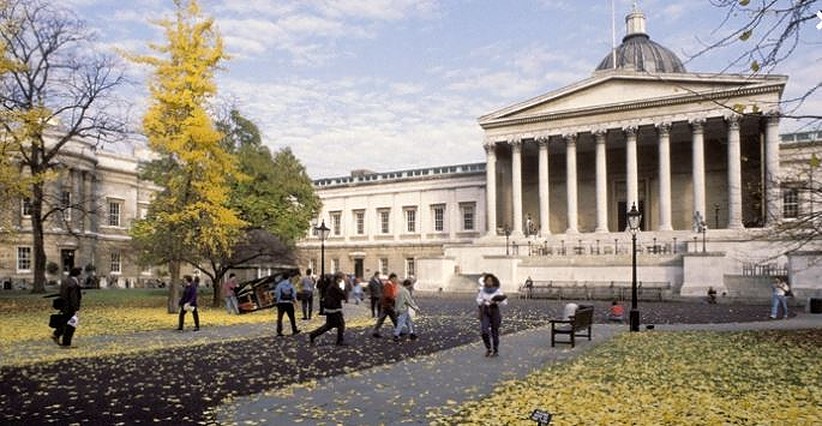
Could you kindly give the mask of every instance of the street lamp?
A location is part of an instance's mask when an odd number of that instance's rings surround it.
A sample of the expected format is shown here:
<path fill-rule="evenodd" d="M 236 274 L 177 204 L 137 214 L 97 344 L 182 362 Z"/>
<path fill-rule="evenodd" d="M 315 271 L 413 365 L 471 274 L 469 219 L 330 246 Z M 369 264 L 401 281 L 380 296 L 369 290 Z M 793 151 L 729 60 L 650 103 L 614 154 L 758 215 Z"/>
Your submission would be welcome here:
<path fill-rule="evenodd" d="M 721 206 L 717 203 L 714 204 L 715 214 L 715 229 L 718 229 L 719 215 L 720 207 Z"/>
<path fill-rule="evenodd" d="M 639 229 L 642 215 L 637 209 L 635 203 L 633 203 L 631 209 L 627 214 L 627 217 L 629 229 L 632 236 L 632 295 L 630 315 L 630 332 L 639 332 L 640 316 L 637 305 L 637 299 L 636 246 L 636 235 Z"/>
<path fill-rule="evenodd" d="M 324 242 L 327 237 L 330 230 L 325 224 L 324 220 L 323 218 L 321 225 L 314 228 L 318 235 L 321 240 L 321 279 L 324 280 L 325 278 L 324 247 Z"/>
<path fill-rule="evenodd" d="M 511 234 L 511 230 L 510 226 L 506 225 L 505 224 L 504 231 L 503 229 L 506 239 L 506 256 L 509 256 L 509 238 Z"/>

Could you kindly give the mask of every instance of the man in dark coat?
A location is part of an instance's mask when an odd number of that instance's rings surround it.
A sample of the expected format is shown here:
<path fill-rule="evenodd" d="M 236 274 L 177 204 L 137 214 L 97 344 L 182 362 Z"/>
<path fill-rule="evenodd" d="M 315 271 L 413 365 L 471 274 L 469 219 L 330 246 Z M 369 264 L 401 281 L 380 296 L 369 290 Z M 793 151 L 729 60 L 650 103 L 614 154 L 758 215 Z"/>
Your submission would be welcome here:
<path fill-rule="evenodd" d="M 67 348 L 71 346 L 73 336 L 78 322 L 75 315 L 79 311 L 82 296 L 79 278 L 82 271 L 78 266 L 70 270 L 69 276 L 62 281 L 60 289 L 60 297 L 63 301 L 60 324 L 52 335 L 52 339 L 60 346 Z"/>
<path fill-rule="evenodd" d="M 325 324 L 309 333 L 310 343 L 313 347 L 316 338 L 333 328 L 337 328 L 337 333 L 336 346 L 345 346 L 344 337 L 345 324 L 343 316 L 342 303 L 346 296 L 345 292 L 340 286 L 332 284 L 327 286 L 325 290 L 325 295 L 323 299 L 326 320 Z M 343 278 L 340 273 L 337 278 L 341 279 Z"/>
<path fill-rule="evenodd" d="M 368 284 L 369 298 L 370 296 L 372 318 L 376 318 L 380 312 L 380 305 L 379 303 L 382 296 L 382 292 L 383 286 L 382 282 L 380 278 L 380 272 L 376 271 L 373 276 L 370 280 Z"/>

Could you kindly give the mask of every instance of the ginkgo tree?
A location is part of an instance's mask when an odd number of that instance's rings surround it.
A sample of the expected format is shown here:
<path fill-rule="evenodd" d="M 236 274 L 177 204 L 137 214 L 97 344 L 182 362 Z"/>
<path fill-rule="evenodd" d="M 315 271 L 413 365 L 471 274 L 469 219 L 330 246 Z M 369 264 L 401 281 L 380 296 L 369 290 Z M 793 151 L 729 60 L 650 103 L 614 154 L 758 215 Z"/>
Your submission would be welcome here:
<path fill-rule="evenodd" d="M 149 85 L 150 105 L 143 119 L 143 130 L 149 146 L 159 157 L 144 166 L 144 176 L 162 188 L 152 201 L 146 218 L 135 222 L 131 232 L 135 244 L 142 254 L 143 261 L 152 264 L 168 262 L 171 279 L 168 301 L 169 312 L 176 311 L 179 277 L 182 263 L 197 264 L 201 259 L 230 252 L 240 236 L 245 223 L 229 205 L 230 182 L 240 176 L 235 157 L 225 150 L 220 142 L 222 138 L 207 110 L 208 103 L 218 91 L 213 76 L 219 64 L 226 59 L 221 38 L 212 18 L 204 17 L 197 2 L 193 0 L 175 0 L 175 18 L 158 20 L 157 24 L 164 29 L 167 44 L 149 46 L 161 56 L 135 55 L 131 59 L 152 67 L 155 73 Z"/>

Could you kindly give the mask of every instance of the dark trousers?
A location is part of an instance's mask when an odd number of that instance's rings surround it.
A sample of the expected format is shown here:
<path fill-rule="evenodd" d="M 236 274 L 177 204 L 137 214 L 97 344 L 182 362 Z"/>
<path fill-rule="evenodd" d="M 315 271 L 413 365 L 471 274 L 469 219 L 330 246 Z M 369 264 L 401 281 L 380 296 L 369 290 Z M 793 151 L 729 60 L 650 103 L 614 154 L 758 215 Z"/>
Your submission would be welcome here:
<path fill-rule="evenodd" d="M 187 311 L 181 306 L 178 319 L 178 330 L 183 330 L 184 326 L 184 322 L 185 316 Z M 199 319 L 198 310 L 196 306 L 192 312 L 193 320 L 194 318 L 195 329 L 199 329 Z"/>
<path fill-rule="evenodd" d="M 495 306 L 491 307 L 485 307 L 482 309 L 481 322 L 481 333 L 484 344 L 487 350 L 498 351 L 499 343 L 499 329 L 501 325 L 501 316 L 499 308 Z"/>
<path fill-rule="evenodd" d="M 337 312 L 333 313 L 327 313 L 325 324 L 309 333 L 312 341 L 317 338 L 317 337 L 334 328 L 337 328 L 337 337 L 336 344 L 339 345 L 344 342 L 344 336 L 345 324 L 342 312 Z"/>
<path fill-rule="evenodd" d="M 283 315 L 287 314 L 291 324 L 292 334 L 295 334 L 299 331 L 296 326 L 295 317 L 295 310 L 293 302 L 282 302 L 277 304 L 277 335 L 282 335 L 283 323 Z"/>
<path fill-rule="evenodd" d="M 313 291 L 304 291 L 301 296 L 301 300 L 303 319 L 311 319 L 313 310 Z"/>
<path fill-rule="evenodd" d="M 370 303 L 372 315 L 372 318 L 376 318 L 380 314 L 380 310 L 379 297 L 371 297 L 370 299 Z"/>
<path fill-rule="evenodd" d="M 71 346 L 73 335 L 76 329 L 72 326 L 68 325 L 68 322 L 76 312 L 72 311 L 62 311 L 61 314 L 60 326 L 56 328 L 53 335 L 58 341 L 61 345 L 66 346 Z M 62 336 L 62 342 L 59 340 Z"/>
<path fill-rule="evenodd" d="M 397 322 L 397 314 L 393 308 L 385 308 L 383 307 L 380 311 L 377 321 L 374 328 L 374 333 L 378 333 L 384 322 L 386 317 L 390 318 L 394 328 L 396 328 Z"/>

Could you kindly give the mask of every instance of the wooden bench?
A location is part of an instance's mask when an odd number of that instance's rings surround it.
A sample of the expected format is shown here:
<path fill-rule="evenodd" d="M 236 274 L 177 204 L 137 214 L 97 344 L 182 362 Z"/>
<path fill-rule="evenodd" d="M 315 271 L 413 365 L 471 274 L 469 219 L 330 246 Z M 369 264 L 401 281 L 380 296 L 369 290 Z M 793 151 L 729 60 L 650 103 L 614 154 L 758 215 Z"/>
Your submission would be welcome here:
<path fill-rule="evenodd" d="M 570 344 L 572 348 L 575 347 L 575 337 L 587 337 L 590 342 L 592 334 L 593 310 L 593 306 L 582 305 L 577 308 L 574 316 L 567 320 L 562 320 L 554 319 L 550 320 L 551 326 L 551 347 L 555 347 L 555 343 Z M 564 335 L 568 335 L 570 339 L 568 341 L 556 340 L 557 334 Z"/>

